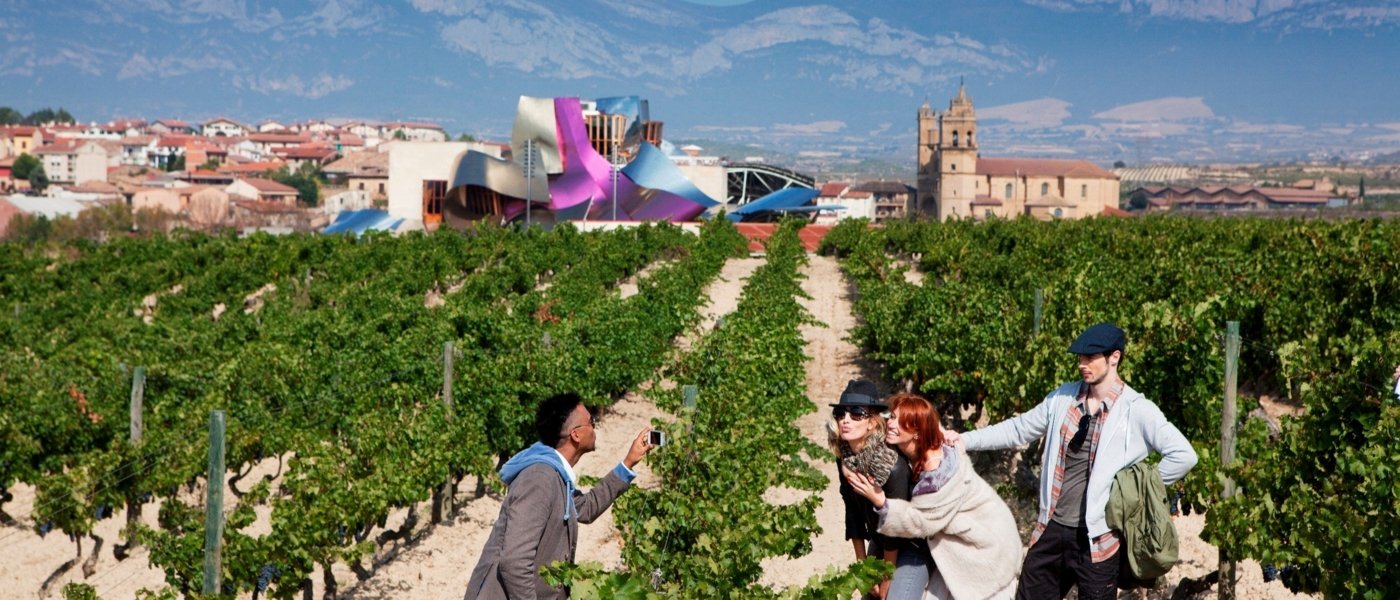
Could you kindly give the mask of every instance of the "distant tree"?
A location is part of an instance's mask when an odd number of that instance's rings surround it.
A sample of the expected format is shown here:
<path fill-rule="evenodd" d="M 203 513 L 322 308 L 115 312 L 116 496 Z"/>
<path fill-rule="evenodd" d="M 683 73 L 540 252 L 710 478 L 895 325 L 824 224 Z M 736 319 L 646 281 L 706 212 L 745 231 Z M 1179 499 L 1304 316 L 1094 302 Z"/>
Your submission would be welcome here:
<path fill-rule="evenodd" d="M 221 163 L 216 159 L 211 157 L 198 167 L 199 169 L 212 171 L 216 170 L 220 167 Z"/>
<path fill-rule="evenodd" d="M 7 229 L 6 240 L 32 244 L 46 241 L 49 237 L 52 230 L 52 222 L 43 215 L 18 214 L 12 218 Z"/>
<path fill-rule="evenodd" d="M 42 163 L 34 156 L 27 153 L 23 153 L 16 158 L 12 166 L 12 174 L 14 179 L 19 180 L 27 180 L 31 172 L 37 168 L 42 168 Z"/>
<path fill-rule="evenodd" d="M 1126 167 L 1126 163 L 1122 160 L 1118 160 L 1113 163 L 1113 168 L 1117 169 L 1118 168 L 1124 168 Z"/>
<path fill-rule="evenodd" d="M 1128 207 L 1133 210 L 1146 210 L 1149 204 L 1148 199 L 1145 193 L 1134 193 L 1129 198 L 1128 203 Z"/>
<path fill-rule="evenodd" d="M 24 115 L 11 107 L 5 106 L 0 106 L 0 125 L 10 125 L 19 124 L 24 121 Z"/>
<path fill-rule="evenodd" d="M 396 140 L 407 140 L 407 136 L 402 129 L 396 129 L 393 134 L 393 138 Z"/>
<path fill-rule="evenodd" d="M 48 186 L 50 182 L 41 163 L 29 172 L 27 178 L 31 189 L 37 192 L 43 192 Z"/>
<path fill-rule="evenodd" d="M 179 171 L 183 171 L 185 168 L 185 157 L 182 155 L 176 157 L 165 165 L 164 170 L 168 172 Z"/>
<path fill-rule="evenodd" d="M 464 142 L 474 142 L 478 140 L 472 135 L 466 132 L 459 134 L 455 141 Z"/>
<path fill-rule="evenodd" d="M 319 166 L 311 163 L 304 163 L 297 171 L 293 172 L 284 165 L 274 170 L 266 171 L 265 176 L 270 179 L 297 189 L 299 198 L 307 205 L 313 207 L 318 205 L 320 201 L 320 186 L 324 178 Z"/>
<path fill-rule="evenodd" d="M 1358 197 L 1363 200 L 1366 198 L 1365 180 L 1364 176 L 1361 176 L 1359 184 Z"/>
<path fill-rule="evenodd" d="M 42 125 L 50 123 L 62 123 L 71 124 L 75 122 L 75 118 L 64 109 L 60 108 L 56 111 L 48 107 L 34 111 L 23 120 L 24 124 L 33 125 Z"/>

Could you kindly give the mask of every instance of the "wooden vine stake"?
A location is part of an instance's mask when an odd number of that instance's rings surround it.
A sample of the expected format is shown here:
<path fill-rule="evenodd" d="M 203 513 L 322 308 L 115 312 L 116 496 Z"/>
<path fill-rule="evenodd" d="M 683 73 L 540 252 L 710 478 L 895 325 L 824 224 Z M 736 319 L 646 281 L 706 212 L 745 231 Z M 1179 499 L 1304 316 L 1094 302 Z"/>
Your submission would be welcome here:
<path fill-rule="evenodd" d="M 1222 469 L 1227 468 L 1234 462 L 1236 446 L 1238 357 L 1240 346 L 1240 330 L 1238 321 L 1228 321 L 1225 342 L 1225 366 L 1224 401 L 1222 409 L 1220 455 Z M 1223 600 L 1235 600 L 1236 564 L 1222 548 L 1219 553 L 1219 597 Z M 1222 499 L 1227 499 L 1235 494 L 1235 483 L 1232 478 L 1225 477 L 1223 482 Z"/>
<path fill-rule="evenodd" d="M 129 416 L 130 422 L 130 443 L 133 448 L 138 447 L 143 437 L 143 408 L 146 371 L 144 367 L 138 366 L 134 370 L 130 396 Z M 136 526 L 141 514 L 141 500 L 133 494 L 126 499 L 127 540 L 121 550 L 123 555 L 127 554 L 137 545 Z"/>
<path fill-rule="evenodd" d="M 432 511 L 431 518 L 433 523 L 440 523 L 445 515 L 453 511 L 455 491 L 453 481 L 453 476 L 450 472 L 441 487 L 434 492 L 432 500 Z M 453 403 L 453 370 L 454 350 L 453 341 L 444 342 L 443 359 L 444 368 L 442 396 L 446 408 L 445 419 L 451 422 Z"/>
<path fill-rule="evenodd" d="M 225 414 L 221 411 L 212 411 L 210 415 L 205 531 L 203 574 L 203 595 L 214 595 L 220 593 L 221 581 L 221 562 L 223 519 L 222 515 L 223 501 L 223 485 L 225 469 Z"/>

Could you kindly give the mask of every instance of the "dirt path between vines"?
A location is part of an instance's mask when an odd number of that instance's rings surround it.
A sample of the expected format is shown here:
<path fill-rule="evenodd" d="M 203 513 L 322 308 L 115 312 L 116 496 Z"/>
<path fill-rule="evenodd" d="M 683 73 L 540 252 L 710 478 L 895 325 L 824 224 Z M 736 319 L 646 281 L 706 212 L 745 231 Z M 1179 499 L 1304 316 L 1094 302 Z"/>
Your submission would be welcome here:
<path fill-rule="evenodd" d="M 361 600 L 400 598 L 457 600 L 461 596 L 500 506 L 500 500 L 490 496 L 468 501 L 477 483 L 470 479 L 462 482 L 458 498 L 465 502 L 455 520 L 430 530 L 402 548 L 366 581 L 357 583 L 353 574 L 341 565 L 336 570 L 342 597 Z M 827 404 L 837 397 L 848 379 L 861 376 L 878 380 L 878 370 L 864 360 L 859 350 L 846 339 L 856 322 L 850 307 L 854 292 L 831 258 L 812 256 L 802 288 L 813 298 L 802 303 L 826 327 L 806 326 L 801 331 L 807 343 L 807 386 L 816 411 L 802 418 L 800 428 L 814 442 L 825 445 Z M 74 545 L 58 532 L 41 539 L 32 532 L 33 489 L 22 485 L 11 490 L 16 499 L 4 506 L 21 524 L 0 528 L 0 587 L 9 598 L 35 598 L 44 579 L 73 554 Z M 774 559 L 766 562 L 763 583 L 779 588 L 801 584 L 832 566 L 845 566 L 855 559 L 849 542 L 843 539 L 841 500 L 837 491 L 834 462 L 820 459 L 814 463 L 830 478 L 816 517 L 824 530 L 812 540 L 813 552 L 799 559 Z M 158 589 L 163 586 L 163 573 L 149 566 L 145 549 L 120 564 L 112 558 L 111 545 L 116 541 L 121 518 L 99 521 L 96 529 L 106 542 L 94 576 L 84 580 L 77 567 L 55 586 L 49 598 L 57 598 L 65 581 L 87 581 L 105 600 L 128 600 L 141 588 Z M 600 476 L 615 464 L 634 435 L 654 419 L 668 419 L 641 394 L 629 394 L 599 421 L 599 449 L 580 460 L 579 474 Z M 1217 550 L 1199 538 L 1205 518 L 1194 515 L 1176 519 L 1182 542 L 1182 562 L 1168 577 L 1168 586 L 1149 598 L 1166 598 L 1182 577 L 1199 577 L 1216 569 Z M 718 317 L 734 310 L 745 279 L 764 261 L 746 258 L 730 260 L 708 291 L 709 299 L 700 331 L 708 331 Z M 608 513 L 596 523 L 580 527 L 579 561 L 597 561 L 612 569 L 620 566 L 621 540 Z M 1252 599 L 1295 599 L 1309 596 L 1295 596 L 1278 583 L 1264 584 L 1257 562 L 1241 561 L 1238 597 Z M 637 485 L 658 485 L 643 463 Z M 776 501 L 790 501 L 805 496 L 805 492 L 778 491 Z M 148 504 L 143 518 L 154 526 L 157 507 Z M 320 575 L 313 576 L 316 598 L 322 594 Z M 418 508 L 420 519 L 427 519 L 427 503 Z M 390 518 L 390 528 L 402 521 L 402 514 Z M 90 543 L 84 541 L 84 555 L 91 551 Z M 892 389 L 881 380 L 881 391 Z"/>
<path fill-rule="evenodd" d="M 372 578 L 347 590 L 342 597 L 362 600 L 400 598 L 460 600 L 500 508 L 500 498 L 487 496 L 464 505 L 455 522 L 440 526 L 377 571 Z M 598 426 L 598 449 L 582 458 L 575 470 L 581 475 L 602 476 L 618 462 L 637 433 L 656 419 L 669 419 L 669 415 L 659 410 L 642 392 L 628 394 L 601 417 Z M 701 308 L 702 320 L 698 331 L 709 331 L 718 317 L 734 311 L 745 280 L 764 261 L 754 257 L 728 260 L 715 282 L 708 289 L 709 304 Z M 593 523 L 581 526 L 577 558 L 578 562 L 598 562 L 610 569 L 621 568 L 621 540 L 610 510 Z M 658 484 L 644 462 L 637 469 L 639 475 L 634 485 L 650 487 Z M 475 488 L 475 480 L 466 480 L 460 488 L 465 493 Z M 353 576 L 347 571 L 342 581 L 353 581 Z M 689 339 L 681 339 L 679 346 L 689 347 Z"/>

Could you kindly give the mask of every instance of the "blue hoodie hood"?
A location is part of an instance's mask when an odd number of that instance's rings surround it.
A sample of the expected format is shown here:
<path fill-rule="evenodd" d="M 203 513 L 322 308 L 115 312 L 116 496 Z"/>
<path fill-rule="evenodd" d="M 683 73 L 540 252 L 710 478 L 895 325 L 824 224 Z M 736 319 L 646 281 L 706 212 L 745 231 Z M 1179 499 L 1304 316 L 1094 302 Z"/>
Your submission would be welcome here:
<path fill-rule="evenodd" d="M 574 497 L 574 485 L 562 457 L 556 450 L 541 443 L 536 442 L 507 461 L 500 471 L 501 478 L 508 486 L 527 467 L 542 463 L 551 466 L 559 475 L 565 484 L 565 521 L 569 520 L 576 512 Z"/>

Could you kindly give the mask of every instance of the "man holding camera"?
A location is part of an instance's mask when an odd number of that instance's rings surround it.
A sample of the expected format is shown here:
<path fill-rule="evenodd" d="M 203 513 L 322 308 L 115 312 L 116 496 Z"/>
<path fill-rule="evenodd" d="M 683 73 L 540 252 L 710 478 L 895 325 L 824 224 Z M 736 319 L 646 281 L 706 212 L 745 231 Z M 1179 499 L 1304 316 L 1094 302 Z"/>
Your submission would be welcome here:
<path fill-rule="evenodd" d="M 578 490 L 574 468 L 581 456 L 596 449 L 594 417 L 576 394 L 561 394 L 543 401 L 536 411 L 535 428 L 539 441 L 510 459 L 501 470 L 501 477 L 509 487 L 505 501 L 470 579 L 465 600 L 566 599 L 568 588 L 548 586 L 539 569 L 556 561 L 574 562 L 578 536 L 578 523 L 590 523 L 604 513 L 636 476 L 632 469 L 651 449 L 649 426 L 637 435 L 622 462 L 587 493 Z"/>

